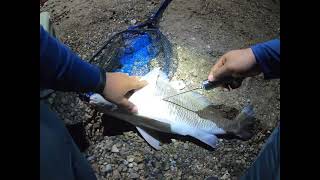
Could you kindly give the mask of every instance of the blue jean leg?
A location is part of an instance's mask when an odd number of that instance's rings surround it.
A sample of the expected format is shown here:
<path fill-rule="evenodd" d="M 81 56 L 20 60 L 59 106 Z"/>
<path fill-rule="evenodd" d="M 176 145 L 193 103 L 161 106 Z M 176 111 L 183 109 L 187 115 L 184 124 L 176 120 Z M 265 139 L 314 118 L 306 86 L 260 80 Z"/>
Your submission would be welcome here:
<path fill-rule="evenodd" d="M 96 180 L 95 174 L 91 167 L 72 139 L 68 131 L 64 125 L 61 119 L 59 119 L 55 113 L 50 110 L 48 105 L 40 101 L 40 179 L 43 180 Z"/>
<path fill-rule="evenodd" d="M 255 161 L 252 165 L 247 171 L 243 177 L 241 177 L 241 180 L 280 180 L 280 124 L 279 126 L 275 128 L 275 129 L 268 139 L 262 150 Z"/>

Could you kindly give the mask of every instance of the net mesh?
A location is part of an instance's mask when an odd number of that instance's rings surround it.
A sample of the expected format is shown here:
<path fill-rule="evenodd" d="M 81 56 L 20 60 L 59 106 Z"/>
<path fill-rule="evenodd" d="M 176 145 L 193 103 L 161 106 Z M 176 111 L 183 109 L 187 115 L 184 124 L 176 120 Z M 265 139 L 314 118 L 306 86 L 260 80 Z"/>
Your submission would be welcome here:
<path fill-rule="evenodd" d="M 170 42 L 160 31 L 160 30 L 156 28 L 154 29 L 143 29 L 127 30 L 119 33 L 115 35 L 109 40 L 103 46 L 94 56 L 91 60 L 91 63 L 95 64 L 103 68 L 108 72 L 121 72 L 136 76 L 142 76 L 146 74 L 155 67 L 160 67 L 168 76 L 170 80 L 173 76 L 177 67 L 177 59 Z"/>

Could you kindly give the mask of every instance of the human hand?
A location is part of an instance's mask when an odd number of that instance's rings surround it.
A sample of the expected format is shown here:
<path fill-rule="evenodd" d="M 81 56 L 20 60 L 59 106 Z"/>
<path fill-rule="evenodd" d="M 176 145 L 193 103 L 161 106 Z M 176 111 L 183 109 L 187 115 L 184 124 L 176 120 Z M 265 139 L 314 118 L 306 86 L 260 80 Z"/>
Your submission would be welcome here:
<path fill-rule="evenodd" d="M 238 78 L 242 79 L 246 77 L 258 75 L 261 71 L 258 64 L 256 62 L 255 57 L 250 47 L 246 49 L 234 50 L 228 52 L 221 57 L 211 69 L 208 78 L 209 81 L 213 81 L 220 80 L 226 78 L 232 77 L 233 78 Z M 234 89 L 240 87 L 241 83 L 240 81 L 240 83 L 228 84 L 221 85 L 224 87 L 230 89 Z"/>
<path fill-rule="evenodd" d="M 140 81 L 140 78 L 136 76 L 130 76 L 126 74 L 116 72 L 118 73 L 107 73 L 106 76 L 106 85 L 103 92 L 104 97 L 108 100 L 129 111 L 134 113 L 137 112 L 137 108 L 134 104 L 129 101 L 128 100 L 128 99 L 132 93 L 136 90 L 143 88 L 148 83 L 145 81 Z"/>

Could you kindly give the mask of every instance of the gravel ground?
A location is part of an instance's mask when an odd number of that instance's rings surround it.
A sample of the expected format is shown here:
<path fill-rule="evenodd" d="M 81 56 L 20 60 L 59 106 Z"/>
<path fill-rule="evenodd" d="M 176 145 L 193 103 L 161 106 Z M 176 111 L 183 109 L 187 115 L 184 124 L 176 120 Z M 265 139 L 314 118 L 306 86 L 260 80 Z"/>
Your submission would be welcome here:
<path fill-rule="evenodd" d="M 213 102 L 240 110 L 246 102 L 251 101 L 256 111 L 257 122 L 253 129 L 255 135 L 248 142 L 235 139 L 221 139 L 219 147 L 215 150 L 209 149 L 189 138 L 183 138 L 176 136 L 169 136 L 172 142 L 164 144 L 162 151 L 155 151 L 142 139 L 132 126 L 119 120 L 113 119 L 95 111 L 86 104 L 81 101 L 75 93 L 56 92 L 48 99 L 53 108 L 65 122 L 75 140 L 83 151 L 99 179 L 203 179 L 208 176 L 214 175 L 222 179 L 237 179 L 252 163 L 266 140 L 278 122 L 280 115 L 280 80 L 263 80 L 262 76 L 245 79 L 241 88 L 228 92 L 220 89 L 216 89 L 209 92 L 201 92 L 210 98 Z M 274 0 L 243 0 L 239 1 L 207 0 L 188 1 L 184 0 L 173 0 L 165 13 L 161 23 L 161 29 L 173 44 L 178 54 L 179 65 L 174 79 L 183 80 L 190 87 L 197 85 L 201 80 L 205 79 L 210 68 L 222 54 L 232 49 L 243 48 L 278 36 L 280 31 L 280 13 L 279 2 Z M 159 5 L 159 0 L 106 0 L 71 0 L 67 1 L 55 0 L 50 0 L 39 10 L 50 12 L 60 39 L 84 59 L 88 59 L 102 43 L 114 33 L 124 29 L 134 23 L 144 20 L 153 9 Z"/>

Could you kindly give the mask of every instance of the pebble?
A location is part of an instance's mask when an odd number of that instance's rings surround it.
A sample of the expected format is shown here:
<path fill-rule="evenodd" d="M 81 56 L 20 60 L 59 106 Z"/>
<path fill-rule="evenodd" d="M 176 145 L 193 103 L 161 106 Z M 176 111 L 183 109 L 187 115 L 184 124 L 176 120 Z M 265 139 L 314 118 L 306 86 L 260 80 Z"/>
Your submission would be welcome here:
<path fill-rule="evenodd" d="M 64 104 L 68 103 L 67 102 L 67 99 L 65 98 L 61 98 L 61 102 Z"/>
<path fill-rule="evenodd" d="M 144 164 L 142 163 L 138 165 L 139 170 L 140 169 L 143 169 L 144 168 Z"/>
<path fill-rule="evenodd" d="M 86 159 L 89 161 L 92 161 L 95 157 L 94 156 L 90 156 Z"/>
<path fill-rule="evenodd" d="M 134 171 L 138 171 L 139 169 L 140 168 L 136 166 L 134 167 L 133 168 Z"/>
<path fill-rule="evenodd" d="M 133 25 L 136 24 L 137 20 L 133 19 L 129 22 Z"/>
<path fill-rule="evenodd" d="M 119 151 L 119 150 L 116 145 L 113 145 L 111 149 L 111 152 L 114 153 L 118 153 Z"/>
<path fill-rule="evenodd" d="M 189 147 L 187 143 L 186 143 L 183 145 L 184 149 L 188 149 Z"/>
<path fill-rule="evenodd" d="M 121 177 L 121 176 L 118 170 L 114 170 L 113 173 L 113 177 L 111 178 L 116 179 L 120 179 Z"/>
<path fill-rule="evenodd" d="M 134 179 L 138 179 L 140 176 L 136 173 L 130 173 L 129 176 L 129 178 Z"/>
<path fill-rule="evenodd" d="M 137 156 L 136 158 L 135 156 L 135 162 L 139 163 L 143 161 L 143 158 L 141 156 Z"/>
<path fill-rule="evenodd" d="M 127 159 L 128 162 L 133 162 L 135 158 L 132 156 L 128 156 Z"/>
<path fill-rule="evenodd" d="M 102 171 L 100 172 L 104 173 L 108 173 L 112 171 L 112 166 L 109 164 L 108 164 L 100 170 Z"/>
<path fill-rule="evenodd" d="M 128 165 L 128 161 L 127 160 L 123 160 L 123 164 L 126 165 Z"/>
<path fill-rule="evenodd" d="M 128 168 L 127 167 L 123 167 L 122 170 L 122 172 L 126 172 Z"/>
<path fill-rule="evenodd" d="M 176 160 L 178 159 L 178 156 L 176 154 L 172 157 Z"/>
<path fill-rule="evenodd" d="M 170 169 L 170 165 L 169 164 L 165 162 L 163 168 L 165 171 L 169 170 Z"/>
<path fill-rule="evenodd" d="M 230 175 L 227 171 L 221 178 L 221 180 L 225 180 L 230 178 Z"/>
<path fill-rule="evenodd" d="M 134 167 L 133 166 L 133 163 L 129 163 L 128 166 L 130 168 Z"/>

